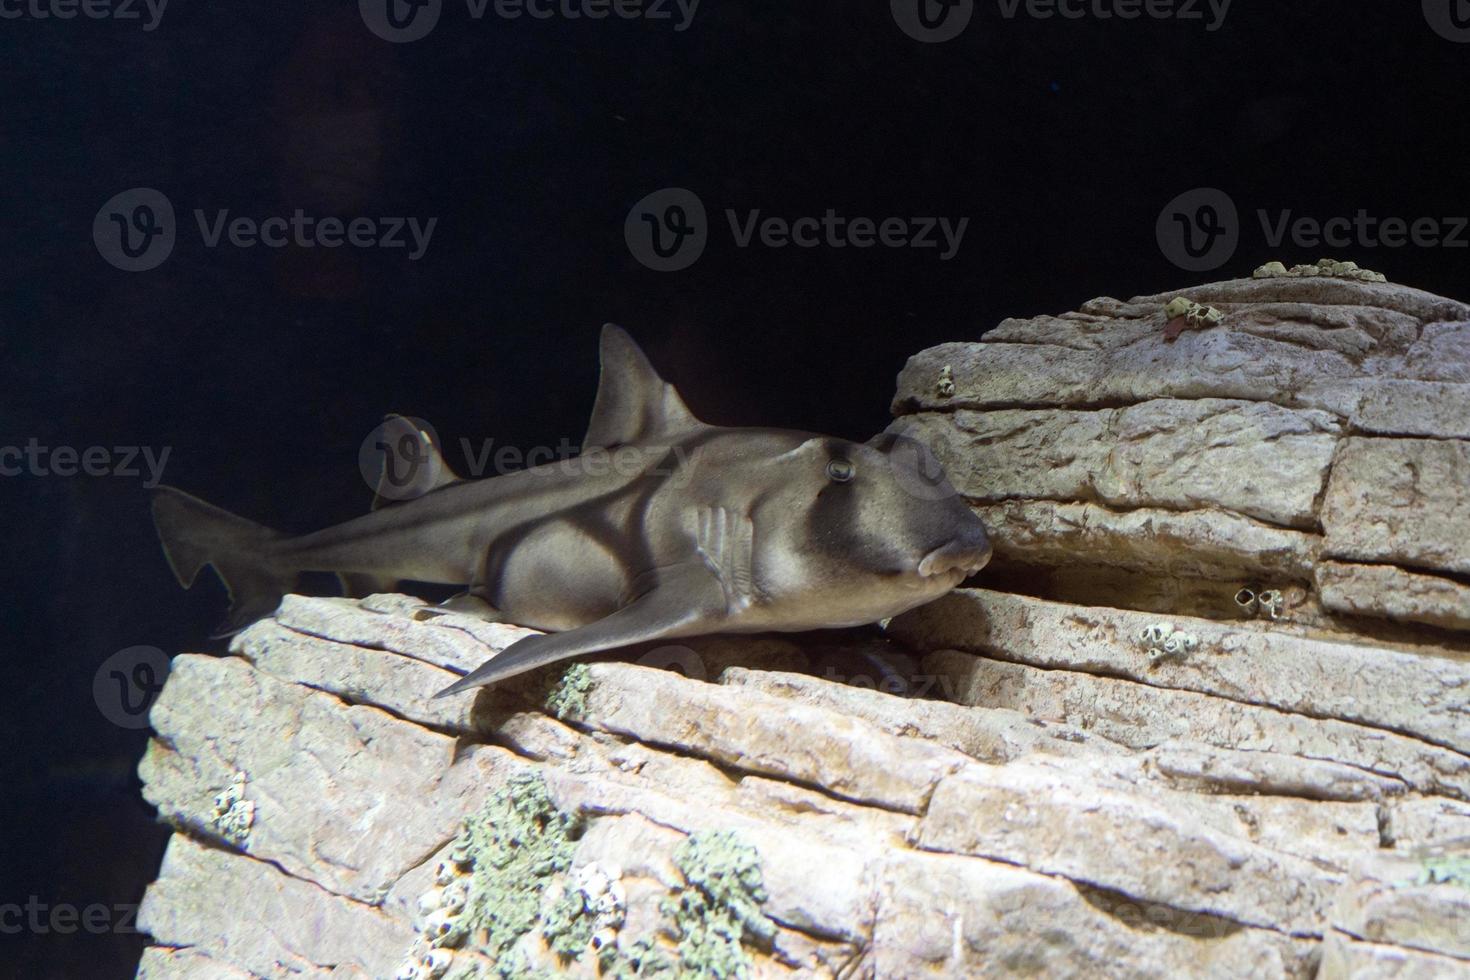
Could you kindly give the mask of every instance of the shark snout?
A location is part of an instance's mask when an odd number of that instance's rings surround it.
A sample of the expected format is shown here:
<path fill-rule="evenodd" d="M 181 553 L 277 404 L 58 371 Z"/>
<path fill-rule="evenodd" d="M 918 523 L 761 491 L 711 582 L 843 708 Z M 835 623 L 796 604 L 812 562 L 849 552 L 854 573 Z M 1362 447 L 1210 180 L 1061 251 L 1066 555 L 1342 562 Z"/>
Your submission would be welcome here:
<path fill-rule="evenodd" d="M 921 576 L 927 578 L 955 571 L 961 571 L 966 575 L 978 572 L 988 563 L 992 553 L 990 542 L 983 531 L 977 528 L 966 532 L 953 540 L 931 551 L 920 560 L 917 570 Z"/>

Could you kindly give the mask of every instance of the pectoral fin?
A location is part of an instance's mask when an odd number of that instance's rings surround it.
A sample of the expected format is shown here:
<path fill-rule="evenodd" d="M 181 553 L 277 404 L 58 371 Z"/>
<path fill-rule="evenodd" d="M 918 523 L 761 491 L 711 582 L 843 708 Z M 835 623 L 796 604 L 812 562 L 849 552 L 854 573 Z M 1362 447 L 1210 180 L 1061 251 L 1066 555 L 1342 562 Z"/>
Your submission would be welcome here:
<path fill-rule="evenodd" d="M 442 697 L 487 685 L 556 661 L 640 642 L 716 631 L 726 615 L 725 590 L 716 574 L 702 562 L 694 562 L 660 573 L 656 586 L 639 598 L 599 621 L 565 632 L 524 638 L 435 696 Z"/>
<path fill-rule="evenodd" d="M 491 623 L 500 623 L 505 621 L 501 613 L 483 596 L 473 591 L 469 591 L 454 596 L 434 606 L 425 606 L 415 611 L 413 616 L 416 620 L 425 621 L 447 615 L 459 615 L 482 620 Z"/>

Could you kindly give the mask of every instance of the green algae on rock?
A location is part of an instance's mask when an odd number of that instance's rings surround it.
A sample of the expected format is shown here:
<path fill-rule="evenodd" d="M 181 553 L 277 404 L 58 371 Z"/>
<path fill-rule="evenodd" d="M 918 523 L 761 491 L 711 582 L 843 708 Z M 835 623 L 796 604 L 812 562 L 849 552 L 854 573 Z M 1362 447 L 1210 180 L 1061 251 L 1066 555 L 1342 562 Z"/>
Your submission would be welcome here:
<path fill-rule="evenodd" d="M 570 869 L 575 842 L 582 835 L 582 817 L 561 811 L 552 800 L 543 778 L 533 773 L 518 773 L 476 814 L 465 821 L 464 834 L 456 844 L 452 858 L 471 867 L 469 895 L 461 918 L 469 940 L 499 964 L 517 941 L 539 923 L 542 894 L 553 877 Z"/>
<path fill-rule="evenodd" d="M 677 892 L 663 903 L 663 912 L 674 920 L 683 977 L 745 977 L 751 963 L 742 946 L 745 941 L 767 949 L 775 936 L 776 926 L 759 908 L 767 898 L 757 850 L 730 831 L 693 834 L 676 848 L 675 861 L 690 886 Z"/>
<path fill-rule="evenodd" d="M 559 719 L 565 720 L 586 710 L 587 696 L 591 686 L 591 676 L 586 664 L 578 662 L 568 666 L 551 686 L 544 700 L 545 708 Z"/>

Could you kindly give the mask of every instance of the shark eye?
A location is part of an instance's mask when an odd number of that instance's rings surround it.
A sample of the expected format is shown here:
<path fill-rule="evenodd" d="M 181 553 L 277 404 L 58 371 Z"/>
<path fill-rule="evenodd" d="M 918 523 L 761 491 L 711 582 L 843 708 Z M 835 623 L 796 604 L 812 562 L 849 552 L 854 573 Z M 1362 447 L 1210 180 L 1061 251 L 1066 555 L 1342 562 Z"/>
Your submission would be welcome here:
<path fill-rule="evenodd" d="M 827 465 L 827 474 L 833 482 L 844 483 L 851 481 L 855 475 L 855 467 L 851 462 L 845 459 L 832 459 Z"/>

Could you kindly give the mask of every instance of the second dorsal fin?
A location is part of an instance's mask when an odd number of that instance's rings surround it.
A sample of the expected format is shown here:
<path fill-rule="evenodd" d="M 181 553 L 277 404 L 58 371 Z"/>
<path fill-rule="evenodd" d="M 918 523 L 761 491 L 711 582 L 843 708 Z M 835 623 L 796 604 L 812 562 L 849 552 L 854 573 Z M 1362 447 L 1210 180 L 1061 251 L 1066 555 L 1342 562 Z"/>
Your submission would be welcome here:
<path fill-rule="evenodd" d="M 380 457 L 380 471 L 372 509 L 377 510 L 386 505 L 413 499 L 460 480 L 444 459 L 432 430 L 428 425 L 417 420 L 391 413 L 377 430 L 380 444 L 373 447 Z"/>
<path fill-rule="evenodd" d="M 583 442 L 583 451 L 629 444 L 645 444 L 687 432 L 703 425 L 689 410 L 675 389 L 660 377 L 637 344 L 625 330 L 613 324 L 605 324 L 602 330 L 600 343 L 601 371 L 599 387 L 589 427 Z"/>

